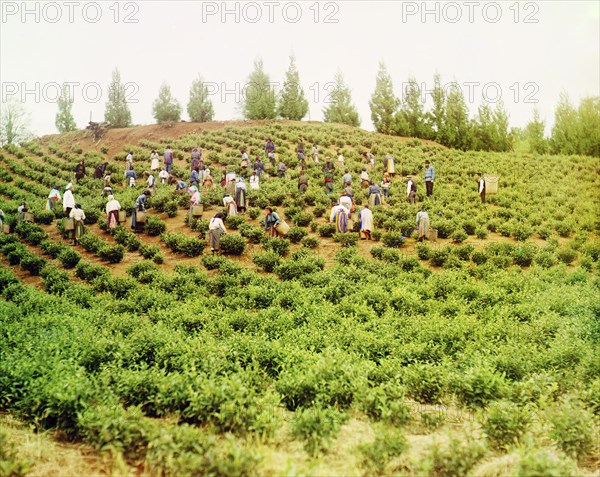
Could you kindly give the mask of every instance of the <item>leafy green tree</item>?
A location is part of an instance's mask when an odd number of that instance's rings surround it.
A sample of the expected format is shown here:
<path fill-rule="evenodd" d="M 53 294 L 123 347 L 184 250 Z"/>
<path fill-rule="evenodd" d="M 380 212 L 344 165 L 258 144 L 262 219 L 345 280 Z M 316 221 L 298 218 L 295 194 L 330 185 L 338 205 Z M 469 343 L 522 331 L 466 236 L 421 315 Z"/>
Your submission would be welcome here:
<path fill-rule="evenodd" d="M 446 105 L 446 99 L 444 90 L 441 83 L 441 77 L 437 72 L 434 76 L 434 87 L 432 91 L 432 97 L 433 105 L 430 111 L 426 115 L 431 133 L 430 139 L 440 142 L 442 141 L 442 135 L 444 124 Z"/>
<path fill-rule="evenodd" d="M 29 130 L 30 118 L 28 113 L 25 109 L 23 103 L 19 102 L 15 97 L 10 97 L 6 102 L 0 105 L 0 145 L 7 144 L 18 144 L 28 140 L 33 136 Z"/>
<path fill-rule="evenodd" d="M 444 125 L 442 133 L 443 144 L 449 147 L 465 150 L 469 149 L 472 145 L 472 129 L 468 114 L 468 109 L 461 88 L 455 80 L 450 85 L 447 97 L 446 106 L 446 110 L 444 118 Z"/>
<path fill-rule="evenodd" d="M 376 131 L 385 134 L 394 134 L 396 131 L 396 123 L 395 116 L 401 101 L 395 95 L 393 89 L 393 83 L 391 78 L 384 63 L 380 61 L 376 81 L 376 86 L 369 102 L 371 113 L 371 118 L 375 127 Z"/>
<path fill-rule="evenodd" d="M 577 112 L 571 103 L 566 91 L 560 94 L 559 102 L 555 110 L 555 123 L 552 130 L 551 139 L 551 148 L 553 153 L 572 154 L 577 154 L 578 150 L 577 143 L 578 136 L 577 125 Z"/>
<path fill-rule="evenodd" d="M 531 151 L 539 154 L 543 154 L 547 152 L 548 148 L 547 139 L 546 141 L 544 133 L 545 127 L 545 121 L 541 120 L 539 112 L 536 107 L 533 112 L 533 120 L 527 124 L 525 131 L 525 135 Z"/>
<path fill-rule="evenodd" d="M 159 125 L 168 122 L 176 122 L 180 121 L 181 113 L 181 106 L 177 100 L 172 95 L 170 87 L 167 83 L 163 83 L 160 88 L 158 98 L 153 103 L 153 115 Z"/>
<path fill-rule="evenodd" d="M 415 78 L 410 77 L 404 91 L 404 100 L 399 112 L 405 119 L 408 126 L 407 134 L 402 134 L 413 137 L 422 138 L 426 138 L 430 136 L 427 123 L 425 121 L 424 106 L 421 96 L 421 90 Z"/>
<path fill-rule="evenodd" d="M 55 122 L 57 129 L 60 133 L 68 132 L 77 129 L 75 121 L 71 111 L 74 99 L 70 94 L 69 88 L 66 83 L 63 83 L 61 90 L 61 94 L 57 101 L 58 107 L 58 111 L 56 115 Z"/>
<path fill-rule="evenodd" d="M 484 101 L 478 109 L 478 113 L 473 123 L 473 149 L 489 151 L 494 149 L 495 134 L 493 120 L 492 111 L 488 103 Z"/>
<path fill-rule="evenodd" d="M 577 113 L 578 121 L 577 120 L 578 152 L 579 154 L 600 157 L 600 97 L 589 97 L 581 100 Z"/>
<path fill-rule="evenodd" d="M 493 113 L 493 137 L 492 150 L 499 152 L 504 152 L 512 150 L 513 146 L 513 138 L 510 131 L 509 116 L 502 101 L 497 101 L 495 109 Z"/>
<path fill-rule="evenodd" d="M 274 90 L 270 82 L 269 76 L 264 71 L 262 59 L 257 59 L 254 63 L 254 69 L 249 76 L 245 91 L 246 95 L 243 107 L 244 117 L 251 120 L 266 119 L 274 119 L 277 113 L 276 108 L 276 99 Z"/>
<path fill-rule="evenodd" d="M 279 116 L 286 119 L 300 121 L 308 112 L 308 102 L 305 97 L 303 88 L 300 85 L 299 73 L 297 69 L 294 55 L 290 56 L 290 64 L 285 77 L 282 91 L 279 98 L 278 110 Z"/>
<path fill-rule="evenodd" d="M 131 125 L 131 113 L 126 100 L 126 92 L 124 84 L 121 83 L 121 77 L 118 69 L 115 69 L 112 74 L 112 80 L 108 92 L 108 99 L 105 112 L 105 121 L 116 127 L 127 127 Z"/>
<path fill-rule="evenodd" d="M 191 84 L 189 101 L 187 107 L 187 111 L 190 118 L 193 122 L 208 122 L 213 120 L 214 114 L 213 104 L 209 99 L 208 87 L 204 83 L 203 78 L 199 77 Z"/>
<path fill-rule="evenodd" d="M 329 96 L 329 105 L 323 111 L 325 122 L 339 123 L 357 127 L 360 125 L 360 119 L 357 110 L 352 102 L 350 90 L 344 81 L 343 75 L 338 71 L 335 76 L 334 81 L 334 88 L 332 92 Z"/>

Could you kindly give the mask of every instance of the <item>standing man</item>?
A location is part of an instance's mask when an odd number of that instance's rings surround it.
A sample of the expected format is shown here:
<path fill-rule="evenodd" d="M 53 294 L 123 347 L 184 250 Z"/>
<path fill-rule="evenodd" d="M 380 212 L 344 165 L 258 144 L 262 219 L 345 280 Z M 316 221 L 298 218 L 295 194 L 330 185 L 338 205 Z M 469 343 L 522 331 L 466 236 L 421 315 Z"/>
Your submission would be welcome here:
<path fill-rule="evenodd" d="M 417 190 L 416 185 L 412 179 L 412 176 L 407 176 L 408 180 L 407 189 L 407 202 L 410 204 L 415 204 L 416 200 L 416 194 Z"/>
<path fill-rule="evenodd" d="M 433 192 L 433 188 L 435 176 L 435 172 L 433 166 L 431 166 L 429 160 L 425 160 L 425 182 L 426 186 L 427 196 L 431 196 Z"/>
<path fill-rule="evenodd" d="M 481 173 L 477 173 L 478 185 L 478 192 L 480 196 L 482 204 L 486 202 L 486 185 Z"/>
<path fill-rule="evenodd" d="M 66 216 L 68 217 L 71 211 L 75 206 L 75 202 L 73 194 L 73 183 L 67 184 L 63 199 L 63 210 Z"/>
<path fill-rule="evenodd" d="M 169 173 L 171 172 L 173 163 L 173 153 L 170 147 L 170 145 L 167 145 L 167 147 L 164 153 L 164 162 L 166 171 Z"/>

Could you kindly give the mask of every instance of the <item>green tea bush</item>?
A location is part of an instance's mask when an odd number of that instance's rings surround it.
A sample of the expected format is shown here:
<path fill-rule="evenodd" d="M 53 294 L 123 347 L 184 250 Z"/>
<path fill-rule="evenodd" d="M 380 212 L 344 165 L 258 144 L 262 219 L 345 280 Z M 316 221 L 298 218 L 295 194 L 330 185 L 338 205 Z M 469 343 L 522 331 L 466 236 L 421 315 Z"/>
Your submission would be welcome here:
<path fill-rule="evenodd" d="M 513 226 L 511 234 L 516 240 L 523 242 L 530 238 L 534 232 L 532 228 L 526 224 L 522 223 L 518 223 Z"/>
<path fill-rule="evenodd" d="M 319 240 L 315 237 L 309 236 L 305 236 L 301 241 L 302 245 L 307 248 L 316 248 L 319 244 Z"/>
<path fill-rule="evenodd" d="M 62 252 L 70 248 L 66 245 L 59 242 L 55 242 L 51 239 L 48 239 L 41 242 L 39 246 L 43 253 L 53 258 L 57 258 Z"/>
<path fill-rule="evenodd" d="M 470 475 L 471 471 L 484 455 L 486 451 L 485 443 L 470 436 L 461 436 L 449 435 L 447 442 L 443 443 L 436 441 L 429 448 L 422 463 L 422 467 L 427 475 L 439 477 L 449 477 Z"/>
<path fill-rule="evenodd" d="M 300 243 L 304 237 L 306 237 L 308 232 L 304 229 L 300 227 L 291 227 L 290 231 L 286 234 L 286 238 L 290 240 L 290 242 L 295 243 Z"/>
<path fill-rule="evenodd" d="M 392 459 L 399 456 L 407 450 L 409 446 L 405 436 L 399 429 L 383 429 L 377 433 L 374 442 L 361 444 L 357 447 L 362 456 L 362 464 L 368 472 L 377 475 L 383 475 L 386 464 Z"/>
<path fill-rule="evenodd" d="M 431 250 L 429 246 L 425 243 L 418 243 L 415 248 L 417 253 L 418 258 L 422 260 L 429 260 L 431 255 Z"/>
<path fill-rule="evenodd" d="M 264 237 L 264 233 L 263 228 L 250 225 L 250 224 L 245 223 L 240 226 L 239 230 L 241 236 L 247 238 L 251 243 L 256 244 L 260 244 Z"/>
<path fill-rule="evenodd" d="M 60 253 L 58 257 L 59 260 L 65 268 L 74 268 L 80 261 L 82 257 L 78 252 L 72 249 L 68 248 Z"/>
<path fill-rule="evenodd" d="M 255 264 L 266 272 L 272 272 L 275 268 L 281 261 L 281 256 L 273 251 L 269 251 L 261 254 L 253 254 L 253 263 Z"/>
<path fill-rule="evenodd" d="M 457 257 L 461 260 L 465 261 L 469 261 L 470 258 L 474 250 L 474 249 L 473 245 L 467 244 L 469 245 L 464 245 L 453 248 L 451 253 Z"/>
<path fill-rule="evenodd" d="M 201 262 L 204 267 L 209 270 L 219 269 L 222 264 L 226 261 L 226 258 L 218 255 L 206 255 L 201 258 Z"/>
<path fill-rule="evenodd" d="M 385 246 L 393 248 L 400 248 L 404 243 L 406 238 L 400 232 L 396 232 L 390 231 L 392 232 L 387 232 L 383 234 L 381 239 Z"/>
<path fill-rule="evenodd" d="M 293 260 L 291 259 L 282 261 L 274 270 L 274 272 L 281 280 L 293 280 L 301 277 L 305 275 L 314 273 L 318 271 L 323 270 L 325 263 L 323 259 L 319 257 L 305 257 L 298 260 Z"/>
<path fill-rule="evenodd" d="M 43 279 L 45 290 L 51 294 L 61 295 L 71 286 L 70 277 L 68 272 L 59 270 L 55 267 L 51 265 L 47 265 L 40 273 L 40 275 Z"/>
<path fill-rule="evenodd" d="M 250 207 L 247 212 L 248 216 L 253 220 L 257 219 L 260 215 L 261 214 L 261 210 L 257 207 Z"/>
<path fill-rule="evenodd" d="M 206 241 L 180 233 L 167 233 L 161 235 L 161 238 L 171 250 L 177 253 L 181 253 L 189 257 L 195 257 L 201 255 L 207 244 Z"/>
<path fill-rule="evenodd" d="M 43 210 L 41 211 L 35 212 L 34 217 L 34 222 L 40 224 L 49 225 L 54 221 L 55 217 L 54 212 L 47 210 Z"/>
<path fill-rule="evenodd" d="M 475 229 L 475 234 L 477 238 L 482 240 L 487 238 L 489 234 L 488 230 L 484 227 L 479 227 Z"/>
<path fill-rule="evenodd" d="M 302 211 L 301 211 L 294 215 L 293 223 L 297 226 L 302 227 L 308 226 L 313 219 L 315 217 L 310 212 Z"/>
<path fill-rule="evenodd" d="M 368 416 L 372 419 L 395 425 L 402 425 L 406 423 L 410 420 L 410 409 L 406 402 L 404 388 L 395 381 L 389 381 L 373 387 L 361 388 L 357 392 L 358 407 Z"/>
<path fill-rule="evenodd" d="M 127 274 L 133 278 L 138 279 L 142 275 L 148 272 L 154 272 L 159 270 L 156 264 L 150 261 L 145 260 L 140 262 L 139 262 L 132 265 L 127 268 Z"/>
<path fill-rule="evenodd" d="M 521 453 L 520 459 L 514 474 L 517 477 L 533 477 L 537 476 L 542 477 L 577 477 L 581 475 L 577 468 L 576 464 L 572 461 L 556 454 L 555 451 L 548 449 L 533 449 L 525 448 Z"/>
<path fill-rule="evenodd" d="M 542 250 L 535 256 L 534 261 L 537 265 L 543 268 L 549 268 L 557 264 L 556 255 L 550 251 Z"/>
<path fill-rule="evenodd" d="M 569 247 L 564 247 L 557 250 L 556 255 L 557 259 L 561 262 L 568 265 L 572 263 L 577 257 L 577 252 Z"/>
<path fill-rule="evenodd" d="M 506 391 L 504 378 L 487 367 L 478 366 L 480 367 L 471 368 L 462 373 L 456 374 L 453 379 L 452 388 L 460 403 L 472 408 L 482 407 L 486 406 L 489 402 L 502 398 Z"/>
<path fill-rule="evenodd" d="M 357 245 L 359 238 L 358 233 L 349 232 L 347 233 L 337 233 L 333 235 L 334 242 L 340 243 L 344 247 L 353 247 Z"/>
<path fill-rule="evenodd" d="M 335 224 L 325 224 L 320 226 L 319 227 L 318 225 L 317 230 L 320 236 L 325 238 L 334 236 L 333 235 L 337 229 Z"/>
<path fill-rule="evenodd" d="M 582 459 L 589 455 L 594 446 L 593 417 L 589 411 L 582 407 L 580 403 L 575 401 L 569 400 L 561 404 L 550 417 L 550 421 L 552 425 L 549 435 L 565 453 L 578 459 Z"/>
<path fill-rule="evenodd" d="M 237 255 L 241 255 L 244 253 L 246 246 L 246 240 L 239 235 L 233 234 L 228 234 L 221 237 L 220 242 L 220 249 L 226 254 Z"/>
<path fill-rule="evenodd" d="M 139 251 L 143 258 L 151 260 L 155 263 L 159 264 L 163 263 L 164 259 L 162 254 L 158 245 L 142 245 L 139 247 Z"/>
<path fill-rule="evenodd" d="M 534 259 L 536 255 L 537 251 L 537 247 L 532 244 L 526 244 L 521 246 L 517 246 L 514 250 L 513 255 L 515 264 L 521 266 L 530 266 Z"/>
<path fill-rule="evenodd" d="M 235 230 L 239 229 L 242 225 L 242 224 L 246 223 L 244 216 L 240 215 L 230 215 L 226 217 L 225 221 L 225 225 L 230 228 Z"/>
<path fill-rule="evenodd" d="M 39 275 L 41 271 L 46 265 L 47 261 L 41 257 L 39 257 L 32 253 L 28 253 L 21 257 L 20 264 L 22 268 L 30 273 L 30 275 L 35 276 Z"/>
<path fill-rule="evenodd" d="M 90 282 L 97 278 L 108 274 L 109 272 L 108 268 L 98 265 L 92 264 L 88 262 L 79 262 L 76 268 L 75 273 L 77 277 L 85 281 Z"/>
<path fill-rule="evenodd" d="M 268 237 L 264 237 L 262 242 L 264 251 L 271 251 L 277 254 L 282 257 L 286 255 L 289 251 L 290 247 L 290 241 L 285 238 L 281 237 L 274 237 L 272 238 Z"/>
<path fill-rule="evenodd" d="M 326 211 L 326 207 L 318 205 L 314 207 L 313 212 L 314 217 L 318 218 L 322 217 L 325 213 Z"/>
<path fill-rule="evenodd" d="M 346 414 L 330 408 L 313 407 L 296 411 L 292 425 L 292 432 L 294 436 L 304 442 L 306 452 L 312 456 L 316 456 L 325 451 L 328 447 L 330 440 L 338 431 L 341 426 L 347 419 Z"/>
<path fill-rule="evenodd" d="M 483 251 L 479 251 L 475 250 L 471 256 L 471 260 L 476 264 L 479 265 L 483 264 L 487 261 L 488 257 L 486 253 Z"/>
<path fill-rule="evenodd" d="M 99 237 L 93 234 L 89 233 L 84 235 L 78 240 L 78 244 L 87 251 L 96 254 L 102 246 L 106 245 Z"/>
<path fill-rule="evenodd" d="M 431 404 L 440 403 L 446 389 L 448 378 L 443 368 L 435 365 L 427 364 L 415 364 L 405 367 L 402 377 L 402 380 L 406 387 L 408 395 L 418 402 Z"/>
<path fill-rule="evenodd" d="M 455 243 L 461 243 L 468 238 L 468 237 L 467 233 L 463 230 L 461 229 L 457 229 L 452 233 L 451 237 Z"/>
<path fill-rule="evenodd" d="M 526 431 L 530 422 L 531 418 L 530 414 L 526 408 L 521 405 L 506 401 L 498 401 L 490 404 L 486 409 L 486 418 L 482 425 L 482 428 L 488 438 L 496 448 L 505 448 L 511 445 L 518 443 Z"/>
<path fill-rule="evenodd" d="M 450 250 L 446 246 L 445 248 L 437 249 L 432 250 L 430 256 L 431 256 L 430 261 L 431 264 L 438 267 L 443 266 L 446 261 L 450 255 Z"/>
<path fill-rule="evenodd" d="M 118 244 L 113 246 L 109 245 L 103 245 L 97 252 L 98 256 L 103 260 L 112 263 L 118 263 L 122 261 L 125 253 L 124 247 Z"/>
<path fill-rule="evenodd" d="M 151 236 L 158 236 L 162 234 L 166 231 L 166 226 L 165 222 L 161 220 L 158 216 L 154 215 L 147 215 L 145 226 L 144 228 L 146 233 Z"/>

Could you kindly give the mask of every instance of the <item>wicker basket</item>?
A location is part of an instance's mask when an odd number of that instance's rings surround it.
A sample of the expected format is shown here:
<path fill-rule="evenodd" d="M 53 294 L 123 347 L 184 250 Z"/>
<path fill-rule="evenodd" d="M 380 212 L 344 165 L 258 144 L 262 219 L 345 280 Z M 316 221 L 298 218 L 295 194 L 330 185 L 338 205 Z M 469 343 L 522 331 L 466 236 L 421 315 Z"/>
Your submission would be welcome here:
<path fill-rule="evenodd" d="M 122 210 L 119 210 L 118 213 L 118 222 L 120 223 L 124 223 L 126 220 L 126 211 Z"/>
<path fill-rule="evenodd" d="M 281 221 L 275 228 L 277 232 L 281 235 L 285 235 L 290 231 L 290 227 L 285 221 Z"/>
<path fill-rule="evenodd" d="M 485 183 L 485 190 L 487 195 L 492 195 L 497 194 L 498 190 L 498 188 L 499 176 L 495 176 L 488 175 L 484 176 L 483 177 Z"/>
<path fill-rule="evenodd" d="M 63 222 L 63 229 L 66 231 L 70 231 L 74 230 L 74 220 L 71 218 L 65 218 Z"/>
<path fill-rule="evenodd" d="M 203 205 L 201 204 L 197 204 L 199 205 L 192 206 L 192 211 L 191 209 L 192 215 L 192 217 L 201 217 L 203 213 Z"/>

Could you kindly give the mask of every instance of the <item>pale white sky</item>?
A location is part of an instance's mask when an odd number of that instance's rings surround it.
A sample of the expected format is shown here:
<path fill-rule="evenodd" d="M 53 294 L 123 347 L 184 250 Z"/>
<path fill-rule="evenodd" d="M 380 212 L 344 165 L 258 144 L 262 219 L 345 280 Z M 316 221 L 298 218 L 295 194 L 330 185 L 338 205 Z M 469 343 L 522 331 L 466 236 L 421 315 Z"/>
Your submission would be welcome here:
<path fill-rule="evenodd" d="M 128 83 L 134 124 L 153 124 L 152 105 L 161 83 L 166 80 L 183 106 L 183 119 L 188 119 L 185 109 L 192 80 L 199 74 L 212 84 L 216 120 L 241 118 L 237 101 L 242 96 L 244 84 L 256 58 L 260 56 L 272 81 L 281 84 L 292 52 L 296 57 L 301 81 L 310 104 L 310 119 L 321 120 L 329 85 L 338 69 L 343 73 L 361 117 L 361 127 L 373 130 L 368 102 L 374 88 L 378 62 L 385 61 L 399 95 L 410 74 L 430 90 L 436 70 L 445 84 L 456 79 L 462 86 L 473 115 L 486 93 L 493 101 L 500 93 L 514 126 L 525 126 L 536 104 L 547 123 L 552 123 L 554 107 L 562 90 L 566 90 L 576 105 L 582 97 L 600 94 L 600 2 L 592 1 L 481 1 L 447 2 L 398 1 L 259 1 L 255 2 L 185 1 L 103 1 L 28 2 L 0 0 L 0 80 L 2 101 L 13 95 L 23 100 L 31 115 L 32 131 L 37 134 L 55 133 L 57 85 L 64 81 L 76 83 L 73 111 L 78 127 L 86 127 L 91 112 L 93 120 L 102 121 L 112 69 L 119 67 L 123 81 Z"/>

